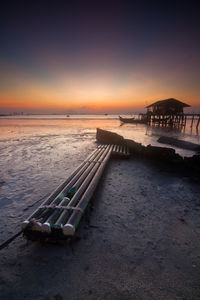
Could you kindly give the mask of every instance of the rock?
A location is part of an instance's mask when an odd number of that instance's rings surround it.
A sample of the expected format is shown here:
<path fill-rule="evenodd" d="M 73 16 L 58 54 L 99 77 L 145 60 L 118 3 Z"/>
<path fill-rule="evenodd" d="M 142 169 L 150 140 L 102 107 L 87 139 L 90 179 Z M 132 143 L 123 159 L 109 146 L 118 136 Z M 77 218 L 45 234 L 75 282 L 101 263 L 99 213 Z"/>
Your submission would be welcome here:
<path fill-rule="evenodd" d="M 132 154 L 142 154 L 145 149 L 145 145 L 144 147 L 141 143 L 138 143 L 134 141 L 129 139 L 125 139 L 124 142 L 125 144 L 129 149 Z"/>
<path fill-rule="evenodd" d="M 185 167 L 187 167 L 189 169 L 194 169 L 196 171 L 200 171 L 200 155 L 194 155 L 191 157 L 184 157 L 184 161 Z"/>
<path fill-rule="evenodd" d="M 54 297 L 55 300 L 62 300 L 63 299 L 62 295 L 58 293 L 58 295 L 57 293 Z"/>
<path fill-rule="evenodd" d="M 177 154 L 173 148 L 153 146 L 149 145 L 145 147 L 141 144 L 129 139 L 125 139 L 121 136 L 115 133 L 104 130 L 97 128 L 96 138 L 99 143 L 108 144 L 114 144 L 128 146 L 130 153 L 141 158 L 146 158 L 151 160 L 158 161 L 168 162 L 172 166 L 174 166 L 177 170 L 177 168 L 182 172 L 188 172 L 186 173 L 193 176 L 197 176 L 197 181 L 199 180 L 200 162 L 200 155 L 198 154 L 191 157 L 182 157 L 178 154 Z M 178 142 L 184 142 L 183 140 Z M 162 138 L 167 138 L 166 136 Z M 160 138 L 161 142 L 163 140 Z M 191 144 L 193 143 L 188 143 Z M 195 145 L 197 144 L 192 144 Z"/>
<path fill-rule="evenodd" d="M 145 150 L 145 156 L 150 158 L 153 159 L 157 159 L 165 161 L 174 161 L 174 162 L 179 160 L 180 162 L 182 159 L 182 157 L 178 154 L 177 154 L 173 148 L 160 147 L 148 145 Z"/>
<path fill-rule="evenodd" d="M 96 138 L 99 143 L 107 144 L 111 144 L 122 145 L 124 144 L 124 138 L 121 136 L 115 133 L 104 130 L 97 128 Z"/>
<path fill-rule="evenodd" d="M 200 151 L 200 145 L 190 142 L 176 139 L 176 138 L 164 136 L 161 136 L 157 141 L 161 143 L 172 145 L 173 145 L 180 148 L 185 149 L 196 151 Z"/>

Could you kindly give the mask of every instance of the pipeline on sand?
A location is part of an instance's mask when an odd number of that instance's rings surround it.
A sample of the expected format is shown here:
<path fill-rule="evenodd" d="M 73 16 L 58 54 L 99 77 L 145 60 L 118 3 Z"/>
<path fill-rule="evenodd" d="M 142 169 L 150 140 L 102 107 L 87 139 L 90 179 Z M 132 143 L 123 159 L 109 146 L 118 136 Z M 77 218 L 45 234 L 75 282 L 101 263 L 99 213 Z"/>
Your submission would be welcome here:
<path fill-rule="evenodd" d="M 98 183 L 105 167 L 111 156 L 112 155 L 123 157 L 129 157 L 129 151 L 127 147 L 116 145 L 99 145 L 92 153 L 50 196 L 21 224 L 23 233 L 27 238 L 34 239 L 38 239 L 46 237 L 60 239 L 64 239 L 75 234 L 77 228 L 81 218 L 85 211 Z"/>

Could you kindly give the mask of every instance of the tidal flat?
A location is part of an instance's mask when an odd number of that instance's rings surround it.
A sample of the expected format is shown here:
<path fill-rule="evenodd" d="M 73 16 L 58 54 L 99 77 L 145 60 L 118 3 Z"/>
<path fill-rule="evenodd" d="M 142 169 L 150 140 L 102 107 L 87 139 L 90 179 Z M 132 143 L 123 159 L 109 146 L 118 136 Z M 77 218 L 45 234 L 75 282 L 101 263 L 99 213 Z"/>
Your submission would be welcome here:
<path fill-rule="evenodd" d="M 132 158 L 127 160 L 111 159 L 93 196 L 91 204 L 78 229 L 76 237 L 72 243 L 61 245 L 49 244 L 27 241 L 21 236 L 1 251 L 0 262 L 0 291 L 1 299 L 34 299 L 143 299 L 200 299 L 199 281 L 200 275 L 200 243 L 199 239 L 200 227 L 200 187 L 187 176 L 165 170 L 161 165 Z M 33 120 L 26 125 L 19 123 L 2 127 L 0 164 L 0 218 L 1 222 L 0 239 L 1 243 L 19 230 L 21 222 L 59 185 L 96 146 L 95 137 L 96 127 L 102 127 L 102 120 L 90 121 L 77 127 L 77 120 L 63 123 L 56 120 L 47 123 L 43 120 L 38 123 Z M 104 120 L 104 128 L 129 135 L 133 128 L 118 127 L 118 120 L 113 119 L 112 124 Z M 154 140 L 152 136 L 145 136 L 144 139 Z"/>

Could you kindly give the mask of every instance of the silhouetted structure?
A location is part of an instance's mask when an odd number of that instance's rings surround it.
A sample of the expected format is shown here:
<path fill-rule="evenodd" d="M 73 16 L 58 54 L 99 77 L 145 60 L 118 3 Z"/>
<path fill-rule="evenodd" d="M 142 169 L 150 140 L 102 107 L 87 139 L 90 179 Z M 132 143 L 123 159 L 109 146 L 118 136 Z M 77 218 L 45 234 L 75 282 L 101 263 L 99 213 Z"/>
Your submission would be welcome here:
<path fill-rule="evenodd" d="M 190 107 L 190 105 L 184 103 L 178 100 L 173 98 L 171 98 L 164 100 L 160 100 L 152 104 L 147 106 L 146 108 L 154 114 L 170 115 L 177 114 L 182 114 L 183 112 L 183 108 L 186 107 Z"/>
<path fill-rule="evenodd" d="M 168 98 L 170 99 L 160 100 L 155 102 L 147 106 L 146 105 L 147 110 L 148 122 L 150 124 L 156 124 L 164 126 L 184 126 L 186 125 L 187 117 L 192 117 L 191 122 L 191 129 L 193 125 L 193 123 L 196 119 L 196 129 L 198 129 L 200 122 L 200 114 L 196 114 L 192 113 L 188 114 L 184 113 L 183 109 L 186 107 L 190 107 L 190 105 L 173 98 Z"/>

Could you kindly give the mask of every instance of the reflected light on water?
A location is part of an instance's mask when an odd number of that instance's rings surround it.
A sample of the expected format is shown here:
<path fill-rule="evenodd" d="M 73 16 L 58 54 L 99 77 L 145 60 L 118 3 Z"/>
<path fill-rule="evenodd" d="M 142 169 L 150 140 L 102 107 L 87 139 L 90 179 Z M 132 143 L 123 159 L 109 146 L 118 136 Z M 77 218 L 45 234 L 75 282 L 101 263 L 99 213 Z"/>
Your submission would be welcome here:
<path fill-rule="evenodd" d="M 143 144 L 145 146 L 149 144 L 163 147 L 168 145 L 158 144 L 157 139 L 161 136 L 169 136 L 193 142 L 199 144 L 200 142 L 199 136 L 195 126 L 191 129 L 190 126 L 190 120 L 185 128 L 174 128 L 166 127 L 150 126 L 143 124 L 121 124 L 117 115 L 112 115 L 108 116 L 104 115 L 87 115 L 81 116 L 75 115 L 70 117 L 62 116 L 23 116 L 0 118 L 1 135 L 0 138 L 0 148 L 4 142 L 8 142 L 12 140 L 20 140 L 26 138 L 32 138 L 37 139 L 37 137 L 46 136 L 58 136 L 63 139 L 64 144 L 66 137 L 69 144 L 70 142 L 70 138 L 75 138 L 81 141 L 87 138 L 92 139 L 90 140 L 95 142 L 96 128 L 99 128 L 115 132 L 121 135 L 125 138 L 132 139 Z M 175 150 L 182 155 L 193 155 L 194 152 L 178 149 Z"/>

